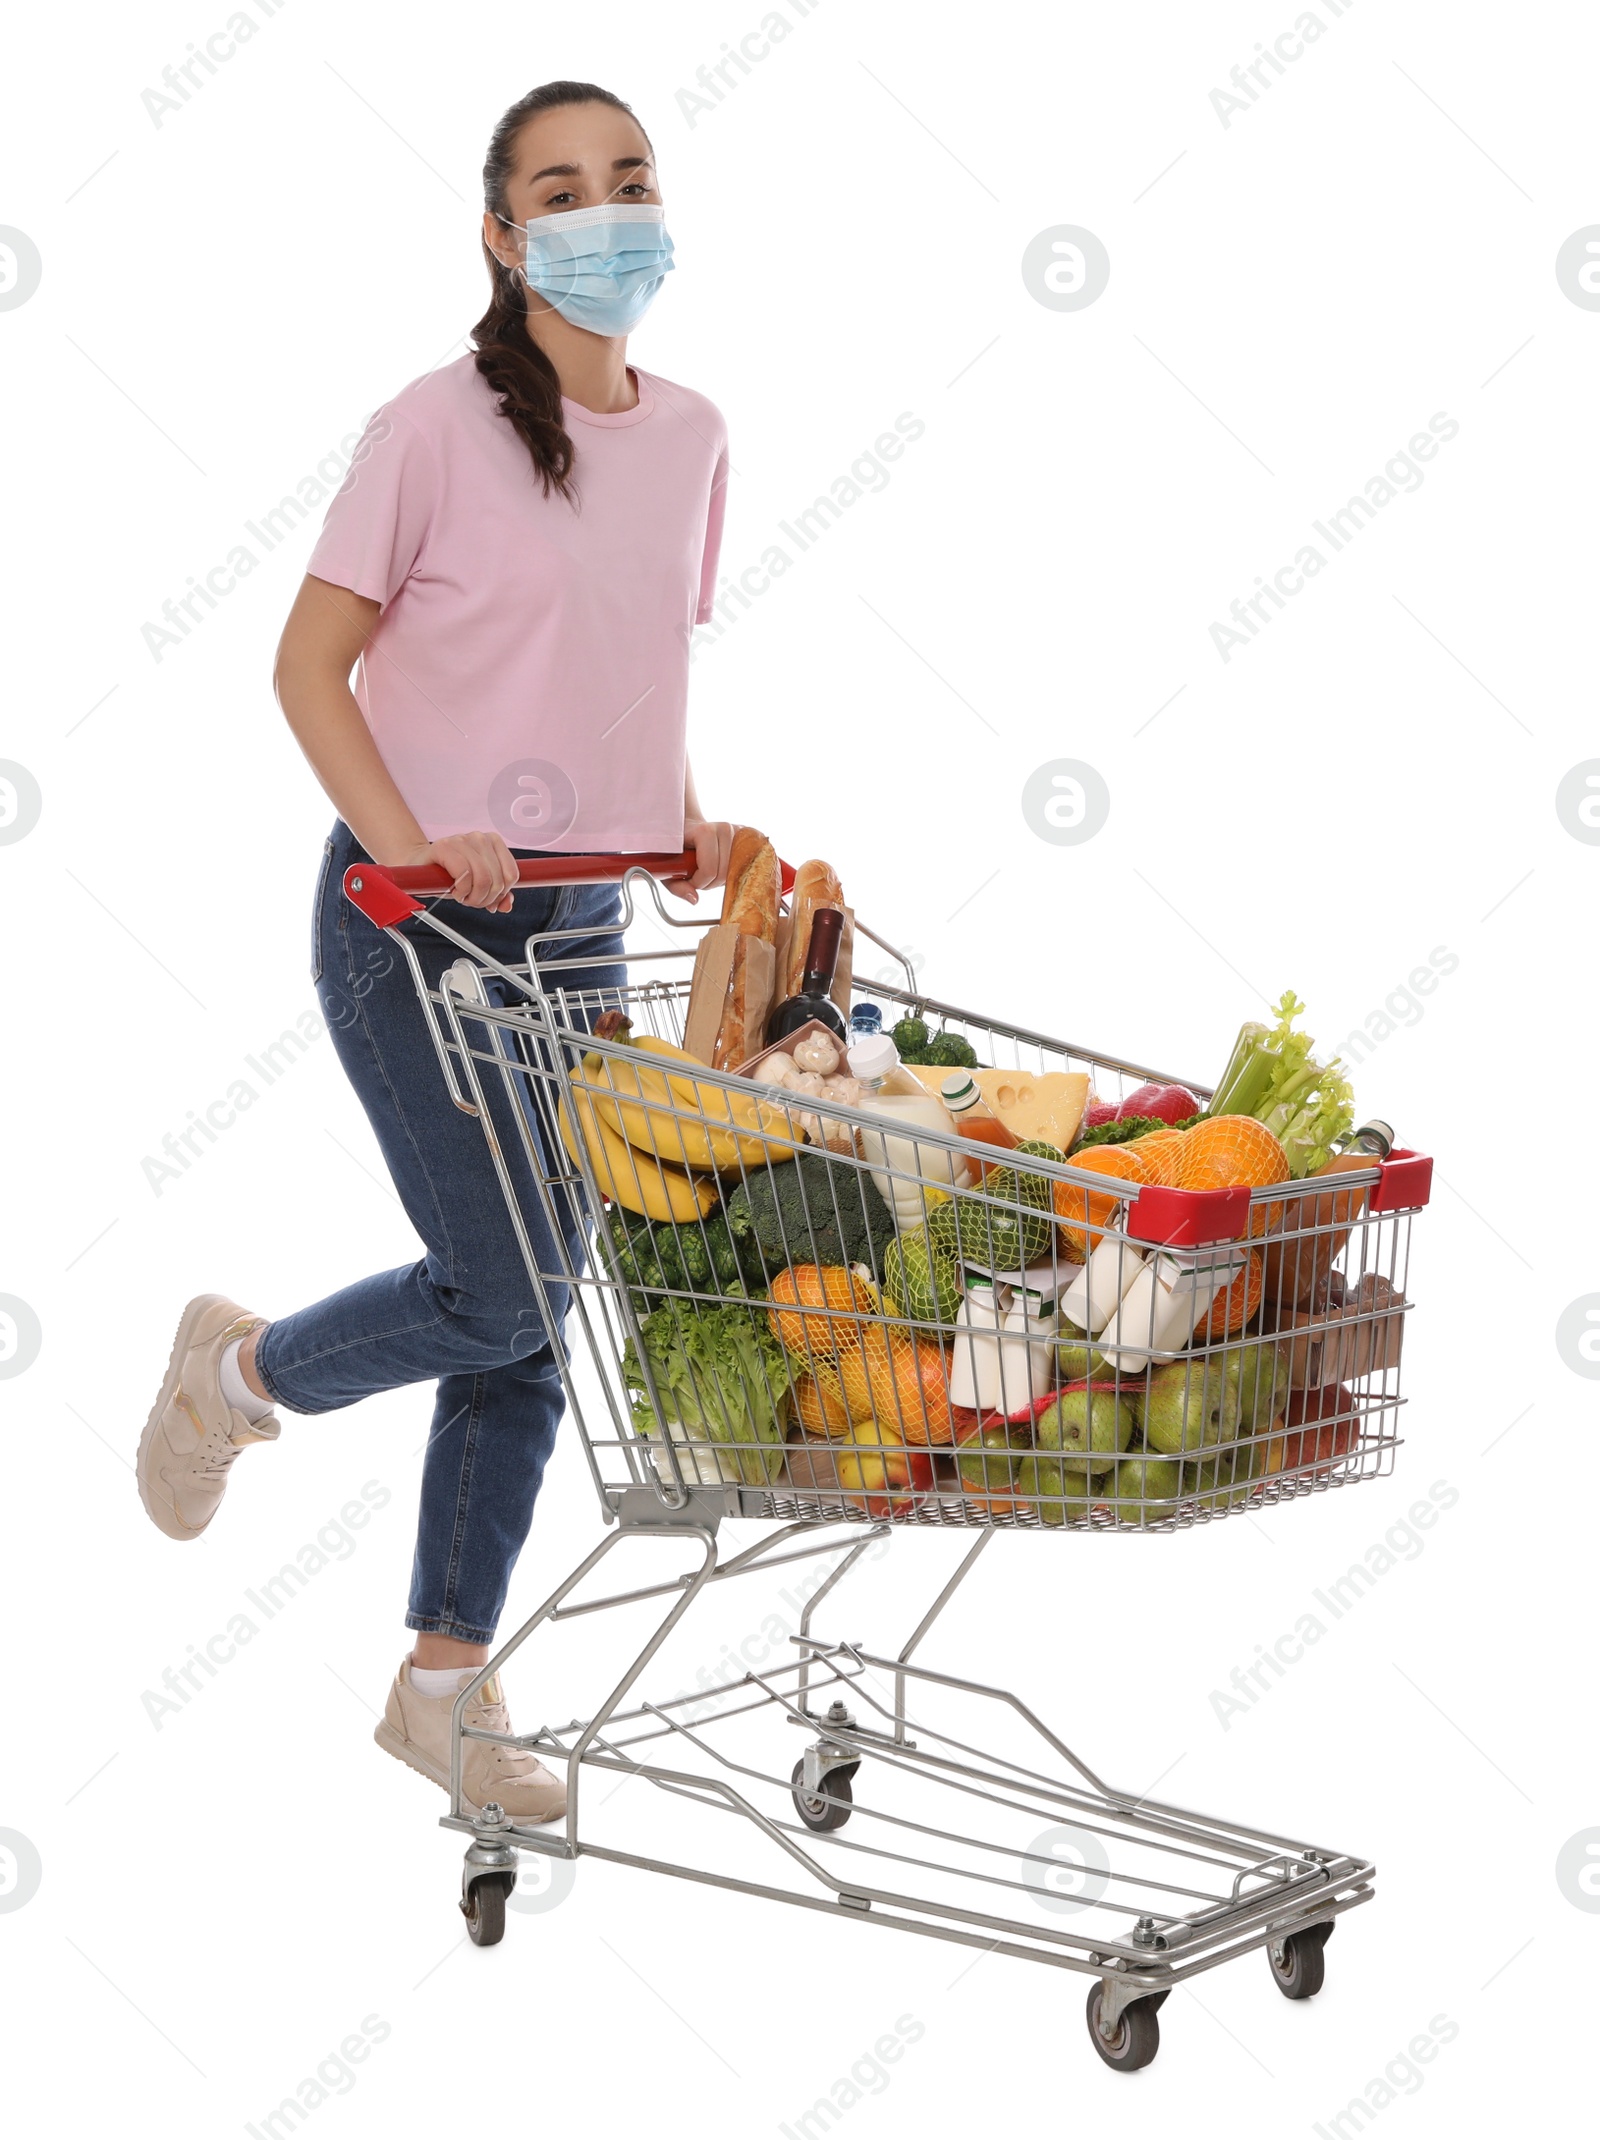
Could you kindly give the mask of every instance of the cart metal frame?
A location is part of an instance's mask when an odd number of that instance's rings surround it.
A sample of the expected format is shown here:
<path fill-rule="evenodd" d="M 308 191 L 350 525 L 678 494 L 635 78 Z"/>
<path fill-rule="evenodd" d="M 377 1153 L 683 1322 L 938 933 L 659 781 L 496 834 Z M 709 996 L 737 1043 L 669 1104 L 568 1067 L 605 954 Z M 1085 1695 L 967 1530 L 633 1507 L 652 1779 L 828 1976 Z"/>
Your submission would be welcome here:
<path fill-rule="evenodd" d="M 1322 1983 L 1321 1947 L 1337 1918 L 1372 1899 L 1375 1866 L 1361 1856 L 1223 1820 L 1108 1784 L 1015 1693 L 930 1669 L 916 1654 L 1000 1528 L 1030 1528 L 1024 1520 L 925 1506 L 914 1520 L 966 1529 L 966 1549 L 899 1651 L 892 1655 L 812 1632 L 813 1616 L 864 1555 L 902 1521 L 776 1485 L 704 1484 L 684 1472 L 676 1445 L 635 1435 L 594 1319 L 639 1333 L 625 1285 L 590 1278 L 569 1258 L 559 1272 L 542 1272 L 485 1096 L 486 1072 L 524 1098 L 515 1113 L 549 1236 L 562 1245 L 555 1183 L 541 1157 L 531 1064 L 565 1067 L 561 1044 L 585 1039 L 579 1013 L 548 991 L 554 933 L 529 939 L 526 966 L 502 967 L 394 883 L 408 874 L 354 867 L 346 891 L 395 941 L 408 963 L 453 1101 L 480 1119 L 546 1326 L 552 1284 L 562 1284 L 598 1375 L 613 1434 L 597 1434 L 565 1347 L 555 1352 L 609 1530 L 461 1690 L 453 1712 L 449 1828 L 468 1837 L 460 1904 L 475 1942 L 499 1940 L 520 1852 L 570 1860 L 590 1856 L 1086 1975 L 1090 2037 L 1109 2066 L 1133 2071 L 1156 2054 L 1158 2008 L 1173 1986 L 1260 1948 L 1286 1997 L 1308 1997 Z M 690 1697 L 628 1703 L 638 1681 L 710 1585 L 817 1557 L 837 1557 L 806 1598 L 789 1657 Z M 466 1723 L 467 1706 L 543 1626 L 653 1600 L 663 1607 L 609 1692 L 587 1718 L 505 1736 Z M 585 1830 L 585 1771 L 625 1776 L 746 1823 L 788 1863 L 793 1886 L 616 1847 Z M 567 1804 L 561 1829 L 518 1826 L 496 1804 L 474 1809 L 462 1790 L 463 1753 L 468 1739 L 531 1750 L 565 1772 Z M 907 988 L 857 983 L 871 994 L 1135 1079 L 1163 1075 L 1016 1028 L 1001 1028 L 921 994 L 904 956 L 857 922 L 857 929 L 902 962 Z M 618 1545 L 640 1539 L 698 1547 L 698 1563 L 663 1580 L 575 1597 Z M 1033 1750 L 1032 1763 L 993 1753 L 936 1726 L 922 1704 L 947 1696 L 1000 1709 Z M 668 857 L 630 868 L 596 857 L 593 876 L 553 875 L 554 864 L 524 865 L 525 881 L 596 881 L 622 876 L 625 929 L 635 920 L 634 886 L 648 885 L 661 925 L 698 932 L 705 924 L 668 915 L 656 884 Z M 780 1719 L 805 1735 L 793 1773 L 738 1758 L 722 1744 L 751 1718 Z M 1391 1429 L 1373 1435 L 1374 1460 L 1265 1484 L 1253 1507 L 1387 1472 L 1399 1441 Z M 1052 1886 L 1073 1860 L 980 1832 L 997 1818 L 1086 1838 L 1080 1890 Z M 416 914 L 464 954 L 432 989 L 399 922 Z M 777 1518 L 771 1535 L 729 1553 L 718 1539 L 725 1518 Z M 896 1807 L 920 1786 L 954 1808 L 943 1820 L 915 1819 Z M 1073 1918 L 1047 1926 L 1006 1909 L 1019 1890 Z M 629 991 L 630 1003 L 681 1000 L 682 988 L 652 981 Z M 923 1892 L 879 1883 L 879 1864 L 924 1876 Z M 600 1192 L 584 1160 L 589 1215 L 601 1212 Z M 685 957 L 674 947 L 629 955 L 629 962 Z M 797 1820 L 769 1810 L 787 1797 Z M 885 1793 L 853 1788 L 860 1773 Z M 1357 1188 L 1381 1176 L 1343 1176 Z"/>

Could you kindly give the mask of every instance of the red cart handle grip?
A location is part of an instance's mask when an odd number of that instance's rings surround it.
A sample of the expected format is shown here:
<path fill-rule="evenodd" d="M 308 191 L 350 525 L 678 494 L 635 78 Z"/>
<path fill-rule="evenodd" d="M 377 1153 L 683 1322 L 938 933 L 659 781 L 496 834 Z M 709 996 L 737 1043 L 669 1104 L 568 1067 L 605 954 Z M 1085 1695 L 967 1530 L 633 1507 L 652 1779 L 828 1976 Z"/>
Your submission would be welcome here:
<path fill-rule="evenodd" d="M 412 892 L 446 893 L 454 880 L 449 871 L 439 864 L 384 866 L 369 862 L 349 865 L 342 883 L 346 895 L 377 927 L 390 927 L 422 910 Z M 551 855 L 522 859 L 518 869 L 518 886 L 594 884 L 618 881 L 632 869 L 641 869 L 667 882 L 690 877 L 698 863 L 693 850 L 676 853 L 618 853 L 591 855 Z M 788 864 L 779 862 L 784 893 L 792 889 L 795 873 Z"/>

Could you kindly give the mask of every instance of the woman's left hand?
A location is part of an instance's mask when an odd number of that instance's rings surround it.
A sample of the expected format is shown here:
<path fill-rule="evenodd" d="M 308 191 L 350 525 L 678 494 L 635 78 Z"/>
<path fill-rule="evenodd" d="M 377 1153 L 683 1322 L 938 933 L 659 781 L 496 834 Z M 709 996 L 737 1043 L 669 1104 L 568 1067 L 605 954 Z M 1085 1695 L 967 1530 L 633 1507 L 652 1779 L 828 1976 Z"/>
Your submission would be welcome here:
<path fill-rule="evenodd" d="M 691 878 L 668 880 L 667 888 L 689 903 L 697 903 L 699 890 L 716 887 L 725 881 L 735 828 L 730 822 L 693 819 L 686 819 L 684 830 L 684 848 L 693 848 L 697 857 L 697 866 Z"/>

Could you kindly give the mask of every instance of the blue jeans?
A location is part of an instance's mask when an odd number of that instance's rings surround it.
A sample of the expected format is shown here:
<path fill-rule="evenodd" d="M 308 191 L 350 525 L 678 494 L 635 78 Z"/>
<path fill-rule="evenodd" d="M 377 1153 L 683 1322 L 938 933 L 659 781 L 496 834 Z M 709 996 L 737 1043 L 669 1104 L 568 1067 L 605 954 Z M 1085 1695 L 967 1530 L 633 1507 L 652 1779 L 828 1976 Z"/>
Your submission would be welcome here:
<path fill-rule="evenodd" d="M 479 1122 L 450 1100 L 407 960 L 342 894 L 344 868 L 368 858 L 341 822 L 326 843 L 313 918 L 313 975 L 339 1058 L 369 1118 L 400 1200 L 426 1251 L 419 1261 L 366 1278 L 270 1324 L 258 1343 L 254 1366 L 268 1394 L 295 1412 L 322 1413 L 401 1385 L 437 1380 L 433 1425 L 425 1454 L 407 1626 L 473 1643 L 492 1642 L 564 1407 L 555 1347 L 561 1343 L 566 1294 L 552 1292 L 553 1329 L 545 1328 Z M 568 987 L 616 986 L 623 981 L 616 887 L 584 886 L 520 890 L 507 916 L 447 903 L 440 917 L 505 965 L 520 963 L 530 932 L 579 927 L 592 933 L 549 948 L 551 958 L 583 957 L 593 965 L 558 977 Z M 480 1064 L 485 1093 L 542 1273 L 562 1268 L 500 1075 Z M 431 984 L 459 953 L 416 917 L 401 924 Z M 556 1198 L 574 1267 L 581 1268 L 584 1237 L 563 1195 Z M 516 993 L 490 979 L 491 1000 Z"/>

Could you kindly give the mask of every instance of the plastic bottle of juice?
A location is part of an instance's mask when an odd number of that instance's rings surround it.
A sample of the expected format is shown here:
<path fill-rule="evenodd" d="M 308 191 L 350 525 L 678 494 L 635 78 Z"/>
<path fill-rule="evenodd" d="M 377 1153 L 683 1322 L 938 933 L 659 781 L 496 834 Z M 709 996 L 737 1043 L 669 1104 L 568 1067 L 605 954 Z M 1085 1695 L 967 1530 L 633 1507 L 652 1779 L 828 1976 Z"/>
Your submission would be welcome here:
<path fill-rule="evenodd" d="M 991 1145 L 1001 1150 L 1015 1150 L 1020 1140 L 987 1107 L 977 1084 L 968 1071 L 958 1068 L 943 1081 L 941 1089 L 944 1104 L 949 1111 L 961 1136 Z M 982 1162 L 983 1172 L 997 1162 Z"/>

